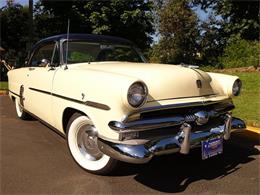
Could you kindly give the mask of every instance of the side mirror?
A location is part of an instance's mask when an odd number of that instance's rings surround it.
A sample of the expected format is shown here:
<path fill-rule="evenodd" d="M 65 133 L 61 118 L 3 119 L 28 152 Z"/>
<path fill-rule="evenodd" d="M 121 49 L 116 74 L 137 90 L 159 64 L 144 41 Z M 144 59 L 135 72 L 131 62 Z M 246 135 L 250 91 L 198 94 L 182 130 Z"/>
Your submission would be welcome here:
<path fill-rule="evenodd" d="M 47 59 L 42 59 L 40 62 L 39 66 L 42 67 L 46 67 L 50 65 L 50 61 Z"/>

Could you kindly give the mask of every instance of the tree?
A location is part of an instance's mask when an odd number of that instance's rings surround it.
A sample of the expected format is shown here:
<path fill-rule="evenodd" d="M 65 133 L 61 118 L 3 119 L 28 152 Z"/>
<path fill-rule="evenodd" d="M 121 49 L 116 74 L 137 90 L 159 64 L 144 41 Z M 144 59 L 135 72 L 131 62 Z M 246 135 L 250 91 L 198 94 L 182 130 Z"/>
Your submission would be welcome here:
<path fill-rule="evenodd" d="M 199 45 L 200 61 L 201 64 L 208 65 L 219 66 L 219 60 L 218 62 L 219 57 L 222 53 L 226 45 L 227 39 L 224 35 L 226 33 L 220 27 L 219 23 L 215 17 L 211 15 L 210 16 L 207 21 L 201 22 L 201 23 L 199 27 L 200 29 L 200 36 L 198 40 Z"/>
<path fill-rule="evenodd" d="M 24 7 L 18 4 L 13 4 L 13 3 L 9 1 L 7 5 L 1 9 L 0 15 L 1 19 L 1 43 L 2 47 L 6 49 L 6 52 L 5 57 L 8 59 L 16 59 L 16 60 L 18 64 L 23 63 L 23 59 L 25 58 L 26 54 L 26 44 L 28 41 L 28 7 Z"/>
<path fill-rule="evenodd" d="M 192 0 L 193 4 L 201 6 L 201 8 L 205 10 L 212 9 L 214 12 L 215 17 L 220 15 L 221 19 L 217 21 L 220 28 L 224 32 L 223 37 L 227 37 L 238 36 L 243 39 L 250 40 L 259 40 L 260 24 L 259 18 L 260 16 L 259 5 L 259 1 L 248 1 L 220 0 L 222 1 L 216 0 Z"/>
<path fill-rule="evenodd" d="M 234 39 L 225 47 L 223 55 L 219 58 L 220 61 L 223 66 L 228 68 L 239 67 L 252 66 L 259 67 L 260 65 L 260 58 L 259 60 L 260 52 L 260 42 L 258 41 L 250 41 L 243 39 Z"/>
<path fill-rule="evenodd" d="M 171 1 L 167 1 L 159 11 L 159 15 L 160 21 L 159 26 L 159 30 L 161 37 L 159 44 L 154 46 L 154 49 L 151 54 L 152 58 L 164 63 L 196 63 L 196 55 L 198 50 L 198 46 L 197 42 L 199 34 L 198 25 L 198 20 L 196 15 L 191 8 L 187 0 L 173 0 Z"/>
<path fill-rule="evenodd" d="M 37 33 L 42 37 L 54 34 L 65 33 L 67 29 L 67 19 L 70 18 L 71 22 L 71 32 L 79 32 L 110 35 L 119 36 L 132 40 L 142 49 L 149 48 L 152 41 L 151 35 L 154 31 L 152 23 L 152 14 L 151 16 L 152 2 L 141 0 L 126 0 L 124 1 L 120 0 L 98 1 L 94 0 L 84 1 L 56 1 L 40 0 L 36 7 L 36 11 L 35 22 L 38 30 Z M 48 23 L 48 27 L 44 26 Z"/>
<path fill-rule="evenodd" d="M 217 0 L 190 0 L 192 7 L 198 7 L 198 6 L 206 12 L 211 12 L 210 17 L 205 21 L 201 21 L 199 26 L 200 30 L 200 38 L 198 42 L 200 46 L 201 62 L 207 65 L 222 65 L 223 60 L 219 61 L 221 55 L 222 56 L 226 47 L 227 47 L 236 40 L 244 39 L 251 41 L 255 40 L 259 40 L 259 32 L 260 28 L 259 21 L 259 1 L 251 1 Z"/>

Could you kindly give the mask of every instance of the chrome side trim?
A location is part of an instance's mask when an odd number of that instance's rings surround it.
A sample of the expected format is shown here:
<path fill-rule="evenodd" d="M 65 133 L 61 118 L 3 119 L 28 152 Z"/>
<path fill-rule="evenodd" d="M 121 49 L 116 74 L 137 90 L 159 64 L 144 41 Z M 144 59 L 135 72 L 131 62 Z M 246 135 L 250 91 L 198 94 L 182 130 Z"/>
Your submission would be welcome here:
<path fill-rule="evenodd" d="M 90 101 L 86 101 L 85 103 L 88 107 L 89 106 L 100 109 L 105 110 L 110 110 L 110 107 L 104 104 L 99 103 Z"/>
<path fill-rule="evenodd" d="M 104 104 L 99 103 L 95 102 L 89 101 L 84 102 L 79 100 L 64 96 L 57 94 L 42 90 L 34 88 L 29 87 L 29 89 L 34 91 L 42 93 L 63 99 L 70 101 L 72 101 L 76 103 L 82 104 L 92 107 L 104 110 L 110 110 L 110 107 Z"/>
<path fill-rule="evenodd" d="M 52 93 L 50 92 L 38 89 L 29 87 L 30 90 L 42 93 L 49 95 L 52 95 Z"/>
<path fill-rule="evenodd" d="M 211 94 L 203 95 L 191 96 L 187 97 L 186 95 L 186 97 L 182 97 L 170 98 L 161 99 L 148 101 L 146 102 L 151 102 L 162 101 L 169 100 L 184 99 L 194 98 L 201 97 L 207 97 L 214 96 L 214 97 L 218 95 L 217 93 L 213 93 Z"/>
<path fill-rule="evenodd" d="M 8 90 L 9 92 L 18 97 L 20 97 L 20 95 L 19 95 L 14 92 L 10 90 Z"/>
<path fill-rule="evenodd" d="M 126 162 L 131 163 L 141 164 L 149 162 L 155 155 L 160 155 L 174 153 L 181 151 L 184 153 L 188 153 L 190 149 L 201 145 L 201 141 L 212 138 L 219 137 L 229 138 L 230 130 L 233 123 L 230 121 L 232 120 L 231 115 L 227 114 L 225 122 L 221 125 L 212 128 L 207 131 L 203 131 L 191 132 L 191 126 L 187 125 L 186 127 L 181 128 L 177 134 L 168 137 L 160 138 L 156 138 L 147 142 L 148 143 L 137 145 L 128 145 L 123 143 L 125 142 L 117 143 L 112 142 L 99 138 L 98 139 L 98 145 L 100 150 L 107 155 L 115 159 Z"/>

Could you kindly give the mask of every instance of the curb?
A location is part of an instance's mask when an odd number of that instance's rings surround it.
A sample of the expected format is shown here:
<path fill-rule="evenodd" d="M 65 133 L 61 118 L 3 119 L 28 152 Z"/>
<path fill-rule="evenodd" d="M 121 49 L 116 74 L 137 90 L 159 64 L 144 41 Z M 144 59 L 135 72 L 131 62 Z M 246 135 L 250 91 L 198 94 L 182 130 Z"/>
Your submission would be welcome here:
<path fill-rule="evenodd" d="M 0 96 L 8 95 L 8 90 L 0 90 Z"/>
<path fill-rule="evenodd" d="M 248 127 L 247 125 L 246 130 L 256 133 L 260 135 L 260 128 L 249 126 Z"/>

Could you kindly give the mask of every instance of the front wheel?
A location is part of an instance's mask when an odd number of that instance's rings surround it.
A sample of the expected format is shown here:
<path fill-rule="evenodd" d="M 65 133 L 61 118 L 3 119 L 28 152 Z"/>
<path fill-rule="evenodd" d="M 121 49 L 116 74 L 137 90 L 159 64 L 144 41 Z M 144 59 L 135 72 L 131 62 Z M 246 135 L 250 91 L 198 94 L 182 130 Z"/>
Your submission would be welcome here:
<path fill-rule="evenodd" d="M 118 161 L 106 155 L 99 150 L 97 143 L 97 132 L 94 125 L 90 119 L 86 116 L 82 115 L 76 112 L 70 119 L 68 124 L 67 131 L 67 141 L 70 152 L 75 161 L 84 169 L 90 172 L 97 174 L 102 174 L 102 175 L 110 173 L 116 166 Z"/>
<path fill-rule="evenodd" d="M 28 115 L 24 110 L 22 106 L 20 104 L 20 100 L 17 98 L 15 98 L 15 106 L 17 115 L 20 119 L 24 120 L 28 119 Z"/>

